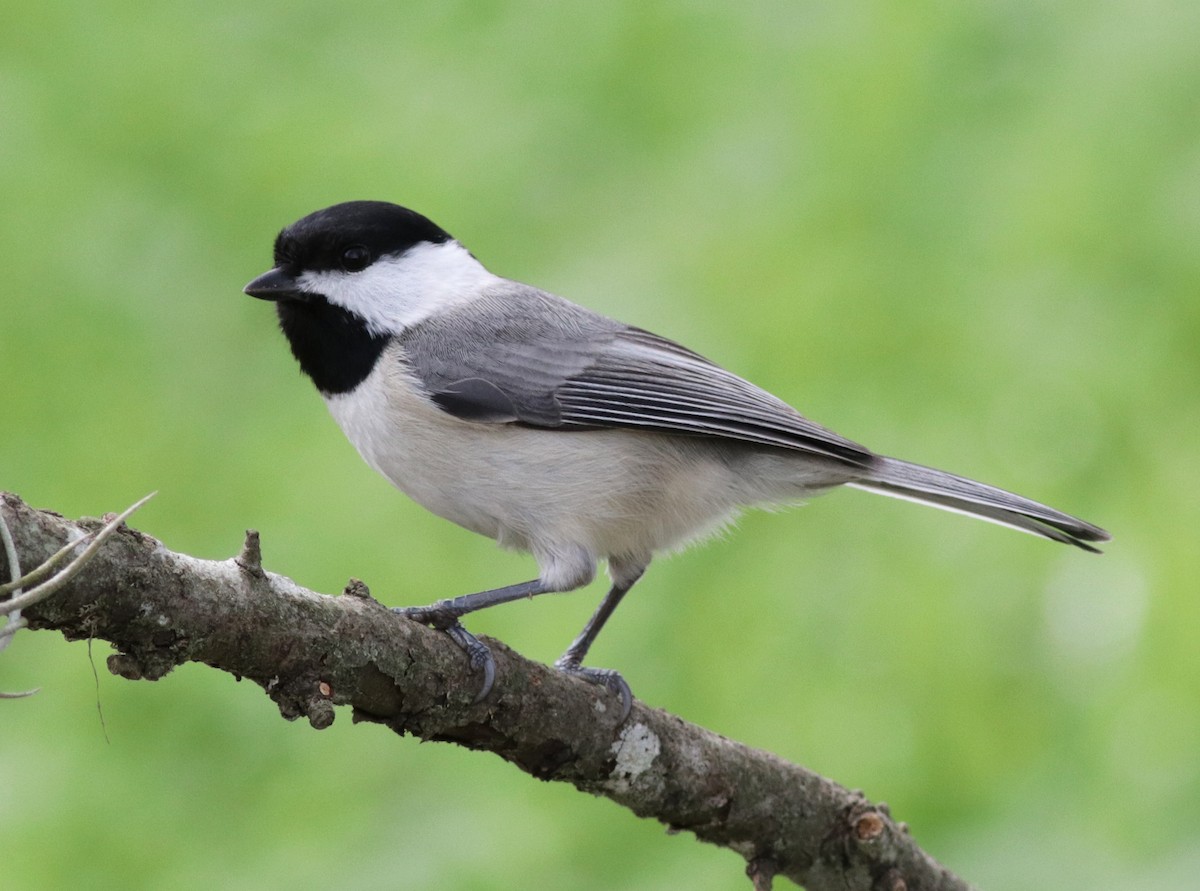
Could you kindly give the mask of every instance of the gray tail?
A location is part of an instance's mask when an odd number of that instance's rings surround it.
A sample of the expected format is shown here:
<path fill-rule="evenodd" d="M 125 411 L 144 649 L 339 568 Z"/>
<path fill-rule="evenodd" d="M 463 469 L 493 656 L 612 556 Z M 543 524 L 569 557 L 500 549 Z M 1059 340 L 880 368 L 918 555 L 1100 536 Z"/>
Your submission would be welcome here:
<path fill-rule="evenodd" d="M 871 466 L 866 477 L 849 485 L 890 496 L 919 502 L 977 517 L 1097 553 L 1098 549 L 1089 543 L 1109 540 L 1111 536 L 1103 529 L 1039 503 L 1001 489 L 942 471 L 891 458 L 879 457 Z"/>

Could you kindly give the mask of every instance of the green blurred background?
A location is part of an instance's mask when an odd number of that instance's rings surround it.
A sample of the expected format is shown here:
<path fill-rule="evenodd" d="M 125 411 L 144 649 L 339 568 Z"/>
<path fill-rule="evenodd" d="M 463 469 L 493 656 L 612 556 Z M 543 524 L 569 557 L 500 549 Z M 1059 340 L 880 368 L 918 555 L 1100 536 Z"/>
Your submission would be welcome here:
<path fill-rule="evenodd" d="M 987 889 L 1187 888 L 1200 868 L 1200 558 L 1196 540 L 1200 442 L 1200 5 L 1183 0 L 1091 2 L 556 3 L 7 3 L 0 35 L 1 487 L 72 517 L 120 509 L 152 489 L 161 492 L 135 522 L 176 550 L 216 559 L 236 554 L 245 527 L 261 529 L 267 566 L 325 593 L 359 575 L 388 604 L 417 603 L 530 577 L 533 563 L 425 513 L 379 480 L 354 454 L 291 359 L 269 307 L 239 293 L 268 264 L 274 232 L 312 209 L 355 197 L 394 200 L 431 215 L 494 269 L 682 341 L 784 397 L 813 418 L 877 449 L 1012 488 L 1111 528 L 1117 538 L 1103 558 L 899 502 L 846 490 L 782 515 L 749 515 L 727 539 L 655 565 L 594 649 L 593 663 L 620 668 L 643 700 L 885 799 L 931 853 Z M 495 758 L 352 725 L 345 711 L 325 733 L 283 721 L 259 689 L 194 664 L 155 684 L 123 682 L 103 672 L 107 645 L 88 646 L 25 632 L 0 659 L 0 689 L 44 688 L 33 699 L 0 703 L 0 882 L 6 888 L 740 888 L 740 859 L 562 786 L 537 783 Z M 563 650 L 602 593 L 600 581 L 586 592 L 491 610 L 470 625 L 544 661 Z"/>

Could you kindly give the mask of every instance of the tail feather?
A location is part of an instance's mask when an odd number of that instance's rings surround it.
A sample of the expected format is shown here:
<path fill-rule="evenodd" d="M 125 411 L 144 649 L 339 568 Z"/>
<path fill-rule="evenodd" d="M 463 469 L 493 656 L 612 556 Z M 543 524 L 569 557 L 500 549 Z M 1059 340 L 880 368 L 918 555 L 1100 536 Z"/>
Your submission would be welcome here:
<path fill-rule="evenodd" d="M 1103 529 L 1042 504 L 1007 491 L 946 472 L 891 458 L 880 457 L 871 465 L 867 476 L 848 485 L 890 496 L 924 503 L 973 516 L 1096 553 L 1098 549 L 1088 542 L 1108 541 L 1112 537 Z"/>

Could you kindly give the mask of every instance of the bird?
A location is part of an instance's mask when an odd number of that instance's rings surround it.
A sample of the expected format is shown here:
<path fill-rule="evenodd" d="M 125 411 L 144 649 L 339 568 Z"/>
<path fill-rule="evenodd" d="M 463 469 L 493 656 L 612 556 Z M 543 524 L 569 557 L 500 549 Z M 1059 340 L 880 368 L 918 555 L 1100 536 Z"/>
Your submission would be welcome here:
<path fill-rule="evenodd" d="M 723 529 L 744 509 L 794 503 L 845 485 L 966 514 L 1092 552 L 1111 535 L 1100 527 L 1024 497 L 951 473 L 881 455 L 808 419 L 782 400 L 673 340 L 618 321 L 533 286 L 494 274 L 446 230 L 412 209 L 388 202 L 359 200 L 320 209 L 282 228 L 274 241 L 273 266 L 244 287 L 246 295 L 274 302 L 280 327 L 302 372 L 311 379 L 334 419 L 368 465 L 430 512 L 535 559 L 537 578 L 395 611 L 448 634 L 482 678 L 477 703 L 492 691 L 496 666 L 489 648 L 465 628 L 461 618 L 482 608 L 587 585 L 605 561 L 611 584 L 592 616 L 553 667 L 618 696 L 622 722 L 632 709 L 632 690 L 618 671 L 583 664 L 604 624 L 656 555 L 672 552 Z"/>

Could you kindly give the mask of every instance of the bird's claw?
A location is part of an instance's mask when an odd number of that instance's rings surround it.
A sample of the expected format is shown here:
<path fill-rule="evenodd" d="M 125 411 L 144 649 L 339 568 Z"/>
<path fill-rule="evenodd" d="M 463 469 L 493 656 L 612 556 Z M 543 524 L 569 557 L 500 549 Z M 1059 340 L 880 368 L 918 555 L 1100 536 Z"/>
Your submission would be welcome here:
<path fill-rule="evenodd" d="M 591 683 L 605 688 L 620 698 L 621 708 L 618 724 L 624 723 L 631 712 L 633 700 L 631 688 L 619 672 L 612 669 L 595 668 L 582 665 L 575 661 L 565 657 L 556 661 L 554 667 L 565 674 L 577 677 Z"/>
<path fill-rule="evenodd" d="M 485 699 L 491 691 L 494 683 L 496 668 L 494 658 L 489 648 L 468 631 L 460 622 L 456 621 L 444 630 L 457 645 L 467 653 L 469 664 L 474 671 L 483 671 L 483 682 L 473 702 L 477 704 Z"/>
<path fill-rule="evenodd" d="M 467 630 L 460 622 L 461 613 L 450 601 L 440 601 L 428 606 L 394 608 L 394 612 L 412 620 L 444 632 L 466 653 L 471 669 L 483 673 L 483 681 L 474 701 L 478 703 L 484 700 L 492 690 L 496 672 L 495 661 L 490 649 Z M 617 670 L 582 666 L 578 656 L 569 652 L 554 663 L 554 667 L 565 674 L 571 675 L 606 689 L 619 698 L 621 706 L 618 724 L 623 723 L 631 713 L 633 701 L 631 688 Z"/>
<path fill-rule="evenodd" d="M 425 607 L 406 607 L 394 608 L 393 611 L 412 620 L 446 633 L 455 644 L 466 653 L 471 670 L 483 673 L 482 684 L 473 702 L 477 704 L 485 699 L 493 688 L 496 671 L 495 661 L 489 648 L 467 630 L 453 611 L 446 609 L 441 602 Z"/>

